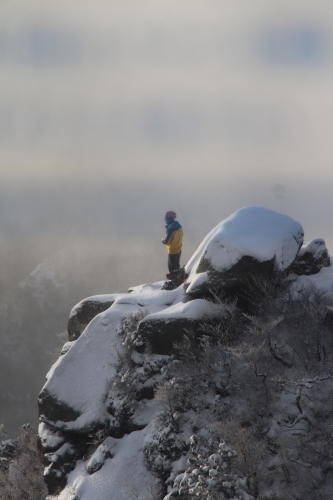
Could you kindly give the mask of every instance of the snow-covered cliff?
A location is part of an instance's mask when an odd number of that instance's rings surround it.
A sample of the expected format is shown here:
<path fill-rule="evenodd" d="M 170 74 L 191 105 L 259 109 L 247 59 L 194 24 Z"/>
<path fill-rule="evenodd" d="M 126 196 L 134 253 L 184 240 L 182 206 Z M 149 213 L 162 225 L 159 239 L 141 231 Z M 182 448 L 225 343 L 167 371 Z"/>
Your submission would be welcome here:
<path fill-rule="evenodd" d="M 318 395 L 333 396 L 330 386 L 333 357 L 332 341 L 333 267 L 323 240 L 317 240 L 303 247 L 303 230 L 301 225 L 289 217 L 263 208 L 247 207 L 238 211 L 210 232 L 186 266 L 188 277 L 184 284 L 173 290 L 164 290 L 162 282 L 132 287 L 128 293 L 89 297 L 74 307 L 69 320 L 69 341 L 64 345 L 61 355 L 49 372 L 39 398 L 40 419 L 39 436 L 40 449 L 44 456 L 45 478 L 51 498 L 61 500 L 137 500 L 185 498 L 283 499 L 288 491 L 300 492 L 305 488 L 324 494 L 332 484 L 329 462 L 324 463 L 331 445 L 330 428 L 333 408 Z"/>

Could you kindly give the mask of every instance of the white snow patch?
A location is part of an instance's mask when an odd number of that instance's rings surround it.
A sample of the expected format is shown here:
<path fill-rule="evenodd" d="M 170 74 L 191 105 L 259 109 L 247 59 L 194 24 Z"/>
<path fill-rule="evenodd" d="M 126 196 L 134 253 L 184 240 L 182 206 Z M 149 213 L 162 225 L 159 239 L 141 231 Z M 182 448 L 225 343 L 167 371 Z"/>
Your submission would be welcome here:
<path fill-rule="evenodd" d="M 43 446 L 52 449 L 54 449 L 58 447 L 65 441 L 64 437 L 57 436 L 54 432 L 46 423 L 43 422 L 39 424 L 38 431 L 38 435 L 40 439 Z"/>
<path fill-rule="evenodd" d="M 98 469 L 102 467 L 108 457 L 112 458 L 114 455 L 114 450 L 116 442 L 114 438 L 108 436 L 104 441 L 95 451 L 89 460 L 86 466 L 88 473 L 94 473 Z"/>
<path fill-rule="evenodd" d="M 110 308 L 95 317 L 65 355 L 60 357 L 47 374 L 47 381 L 44 388 L 54 397 L 79 413 L 80 415 L 75 421 L 67 422 L 51 422 L 55 426 L 64 430 L 71 430 L 87 428 L 96 422 L 105 422 L 109 417 L 105 407 L 105 397 L 108 385 L 114 378 L 118 361 L 117 351 L 122 352 L 121 338 L 118 334 L 122 319 L 129 314 L 136 313 L 144 307 L 152 313 L 159 312 L 169 307 L 165 304 L 182 302 L 184 295 L 184 290 L 180 287 L 173 291 L 148 289 L 144 292 L 119 295 Z"/>
<path fill-rule="evenodd" d="M 298 257 L 302 257 L 305 253 L 309 252 L 312 253 L 315 258 L 319 258 L 326 249 L 326 244 L 324 240 L 324 239 L 319 238 L 311 241 L 307 243 L 302 246 L 299 252 Z"/>
<path fill-rule="evenodd" d="M 268 261 L 275 258 L 275 268 L 282 271 L 287 268 L 293 261 L 303 241 L 304 232 L 302 226 L 290 217 L 262 207 L 246 207 L 239 210 L 216 226 L 205 238 L 186 266 L 187 273 L 196 273 L 200 261 L 203 256 L 210 262 L 214 269 L 221 271 L 231 268 L 244 255 L 253 257 L 260 261 Z"/>
<path fill-rule="evenodd" d="M 296 293 L 310 287 L 318 289 L 321 292 L 326 295 L 332 295 L 333 299 L 333 271 L 332 258 L 330 255 L 331 262 L 331 266 L 321 268 L 319 272 L 313 275 L 303 275 L 299 276 L 292 286 L 292 292 Z"/>
<path fill-rule="evenodd" d="M 140 293 L 148 291 L 156 291 L 161 290 L 165 282 L 166 281 L 159 281 L 159 282 L 143 284 L 141 285 L 131 287 L 128 289 L 128 293 L 133 293 L 131 292 Z"/>
<path fill-rule="evenodd" d="M 85 464 L 81 461 L 69 475 L 67 485 L 65 489 L 59 496 L 59 500 L 72 500 L 74 492 L 80 500 L 128 500 L 131 498 L 143 499 L 148 492 L 149 485 L 154 485 L 154 478 L 147 470 L 144 462 L 143 449 L 147 433 L 146 429 L 139 431 L 135 431 L 119 440 L 113 439 L 112 453 L 115 456 L 106 460 L 104 466 L 98 471 L 91 475 L 88 474 L 85 468 Z"/>
<path fill-rule="evenodd" d="M 54 462 L 55 462 L 61 457 L 68 453 L 72 452 L 73 448 L 72 447 L 69 443 L 64 443 L 57 451 L 48 453 L 44 455 L 47 460 L 49 463 Z"/>
<path fill-rule="evenodd" d="M 196 289 L 204 284 L 204 283 L 209 282 L 209 277 L 208 272 L 203 272 L 198 274 L 194 274 L 191 278 L 189 286 L 187 288 L 187 293 L 191 293 L 192 292 Z"/>
<path fill-rule="evenodd" d="M 187 460 L 188 456 L 186 455 L 182 455 L 177 461 L 173 462 L 173 471 L 176 475 L 177 474 L 183 471 L 187 468 Z"/>
<path fill-rule="evenodd" d="M 74 344 L 75 344 L 76 340 L 72 341 L 69 341 L 64 344 L 61 350 L 61 351 L 60 355 L 62 356 L 66 354 Z"/>
<path fill-rule="evenodd" d="M 142 321 L 142 323 L 146 321 L 155 320 L 161 320 L 184 319 L 200 319 L 211 314 L 212 312 L 212 304 L 206 300 L 202 299 L 196 299 L 186 303 L 178 303 L 168 308 L 156 313 L 146 316 Z"/>
<path fill-rule="evenodd" d="M 109 302 L 113 302 L 119 297 L 128 294 L 104 294 L 102 295 L 96 295 L 88 297 L 76 304 L 71 310 L 69 318 L 71 318 L 77 314 L 78 309 L 80 309 L 84 303 L 88 302 L 105 303 Z"/>
<path fill-rule="evenodd" d="M 148 403 L 143 400 L 139 402 L 137 408 L 136 408 L 131 420 L 135 425 L 142 426 L 149 424 L 152 420 L 157 411 L 155 402 L 148 401 Z"/>

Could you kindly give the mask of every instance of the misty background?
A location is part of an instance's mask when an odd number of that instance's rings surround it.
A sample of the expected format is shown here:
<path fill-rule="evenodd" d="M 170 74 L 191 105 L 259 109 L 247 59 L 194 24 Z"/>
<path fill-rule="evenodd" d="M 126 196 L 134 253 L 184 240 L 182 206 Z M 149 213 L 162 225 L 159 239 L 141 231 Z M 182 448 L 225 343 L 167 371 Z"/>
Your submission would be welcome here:
<path fill-rule="evenodd" d="M 53 352 L 64 340 L 56 335 L 66 329 L 69 312 L 76 303 L 89 295 L 127 291 L 129 286 L 163 279 L 166 271 L 166 251 L 160 241 L 164 235 L 164 212 L 174 209 L 184 229 L 183 265 L 212 227 L 243 205 L 260 205 L 285 213 L 302 223 L 306 241 L 323 236 L 332 254 L 333 240 L 331 211 L 333 186 L 332 136 L 333 114 L 333 5 L 331 0 L 251 0 L 167 0 L 113 0 L 31 1 L 2 0 L 0 4 L 0 295 L 0 420 L 12 433 L 25 422 L 37 419 L 37 396 L 55 356 Z"/>

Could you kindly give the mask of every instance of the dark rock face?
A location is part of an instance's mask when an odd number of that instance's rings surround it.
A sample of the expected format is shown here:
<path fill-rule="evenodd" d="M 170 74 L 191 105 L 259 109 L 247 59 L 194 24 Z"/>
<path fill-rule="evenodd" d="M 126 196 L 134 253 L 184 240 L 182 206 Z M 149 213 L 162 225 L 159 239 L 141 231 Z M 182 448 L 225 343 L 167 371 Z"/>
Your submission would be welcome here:
<path fill-rule="evenodd" d="M 102 301 L 97 298 L 91 297 L 84 300 L 77 305 L 73 311 L 68 321 L 68 331 L 69 341 L 73 341 L 78 339 L 86 327 L 94 317 L 100 313 L 105 311 L 113 304 L 114 300 L 108 300 Z"/>
<path fill-rule="evenodd" d="M 45 465 L 44 479 L 50 494 L 57 494 L 65 487 L 67 480 L 67 474 L 72 471 L 75 467 L 77 460 L 81 459 L 87 450 L 88 442 L 87 436 L 73 433 L 69 433 L 63 432 L 51 425 L 44 423 L 40 425 L 45 429 L 38 441 L 38 451 L 41 462 Z"/>
<path fill-rule="evenodd" d="M 297 275 L 309 275 L 316 274 L 324 267 L 330 267 L 330 259 L 326 245 L 324 239 L 315 239 L 302 246 L 298 255 L 290 271 Z"/>
<path fill-rule="evenodd" d="M 301 225 L 289 217 L 261 207 L 244 207 L 216 226 L 205 238 L 186 266 L 186 271 L 189 276 L 185 283 L 186 293 L 192 297 L 203 297 L 208 296 L 211 290 L 233 295 L 245 287 L 251 279 L 263 276 L 268 279 L 272 274 L 283 275 L 288 273 L 295 260 L 303 241 L 304 232 Z"/>
<path fill-rule="evenodd" d="M 186 293 L 190 296 L 196 296 L 200 297 L 209 295 L 212 290 L 217 291 L 222 291 L 228 294 L 235 294 L 249 284 L 254 278 L 267 277 L 271 276 L 274 270 L 274 258 L 270 260 L 261 262 L 250 256 L 244 256 L 235 264 L 229 269 L 218 271 L 211 266 L 208 260 L 203 256 L 198 267 L 198 273 L 207 272 L 208 279 L 196 286 L 195 284 L 188 289 Z"/>
<path fill-rule="evenodd" d="M 63 402 L 62 402 L 57 399 L 51 394 L 47 390 L 43 389 L 40 394 L 38 399 L 39 407 L 39 412 L 40 416 L 45 415 L 46 419 L 55 422 L 60 420 L 64 422 L 69 422 L 77 419 L 80 415 L 80 413 L 76 411 Z"/>
<path fill-rule="evenodd" d="M 75 467 L 77 460 L 81 459 L 84 454 L 87 447 L 87 440 L 86 436 L 68 435 L 66 437 L 66 443 L 61 446 L 56 450 L 48 453 L 43 450 L 44 455 L 44 460 L 43 460 L 45 467 L 44 479 L 50 494 L 58 494 L 66 486 L 67 480 L 67 474 L 72 471 Z"/>
<path fill-rule="evenodd" d="M 181 342 L 182 339 L 186 330 L 198 331 L 201 322 L 188 319 L 159 320 L 159 319 L 141 322 L 138 329 L 138 335 L 145 345 L 149 345 L 152 351 L 157 354 L 169 355 L 174 353 L 174 344 Z"/>
<path fill-rule="evenodd" d="M 227 326 L 228 320 L 229 310 L 226 304 L 223 310 L 207 300 L 201 299 L 195 299 L 188 302 L 176 305 L 165 312 L 158 314 L 153 314 L 144 318 L 138 325 L 136 344 L 141 345 L 143 349 L 147 347 L 156 354 L 169 355 L 176 354 L 175 344 L 180 344 L 185 336 L 194 346 L 198 345 L 204 333 L 204 328 L 209 325 L 209 329 L 218 323 L 218 324 Z M 205 329 L 205 336 L 207 334 Z"/>
<path fill-rule="evenodd" d="M 212 322 L 216 319 L 216 309 L 212 303 L 206 300 L 200 298 L 185 302 L 179 303 L 160 313 L 152 314 L 145 317 L 139 324 L 136 334 L 135 344 L 138 350 L 143 350 L 147 347 L 155 354 L 171 355 L 175 353 L 174 344 L 180 344 L 185 334 L 195 345 L 202 334 L 202 323 L 207 321 Z M 219 312 L 219 321 L 222 321 L 221 312 Z M 196 333 L 192 335 L 191 331 Z"/>

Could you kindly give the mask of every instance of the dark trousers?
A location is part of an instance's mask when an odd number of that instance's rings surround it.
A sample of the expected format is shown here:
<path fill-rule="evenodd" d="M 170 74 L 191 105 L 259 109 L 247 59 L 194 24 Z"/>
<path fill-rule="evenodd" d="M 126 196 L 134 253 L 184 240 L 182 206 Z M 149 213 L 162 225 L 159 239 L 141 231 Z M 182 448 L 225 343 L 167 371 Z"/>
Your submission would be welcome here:
<path fill-rule="evenodd" d="M 171 272 L 177 269 L 179 269 L 180 265 L 181 250 L 179 253 L 175 254 L 168 254 L 168 266 L 169 272 Z"/>

